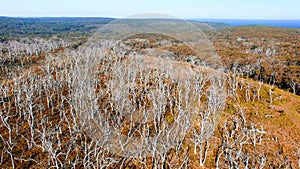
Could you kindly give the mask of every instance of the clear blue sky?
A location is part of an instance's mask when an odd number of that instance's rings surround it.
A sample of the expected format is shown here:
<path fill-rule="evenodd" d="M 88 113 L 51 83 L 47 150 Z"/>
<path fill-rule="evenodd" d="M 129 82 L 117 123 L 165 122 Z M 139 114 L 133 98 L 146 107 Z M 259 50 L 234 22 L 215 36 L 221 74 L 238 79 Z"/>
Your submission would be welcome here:
<path fill-rule="evenodd" d="M 116 17 L 120 18 L 135 14 L 146 13 L 159 13 L 166 14 L 182 18 L 219 18 L 226 19 L 230 18 L 237 19 L 300 19 L 300 0 L 179 0 L 153 0 L 149 1 L 139 0 L 0 0 L 0 16 L 7 16 L 37 17 L 44 16 L 91 16 Z"/>

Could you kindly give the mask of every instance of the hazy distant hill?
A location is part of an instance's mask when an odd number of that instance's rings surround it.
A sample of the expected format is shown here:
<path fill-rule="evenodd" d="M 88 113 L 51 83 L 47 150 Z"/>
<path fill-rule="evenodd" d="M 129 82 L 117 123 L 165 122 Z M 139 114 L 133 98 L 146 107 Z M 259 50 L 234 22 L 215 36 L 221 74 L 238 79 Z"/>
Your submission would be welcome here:
<path fill-rule="evenodd" d="M 62 35 L 70 33 L 75 34 L 84 34 L 89 33 L 105 24 L 109 23 L 111 21 L 115 20 L 115 18 L 95 17 L 53 17 L 31 18 L 27 18 L 5 17 L 0 17 L 0 40 L 10 39 L 18 37 L 38 36 L 49 37 L 53 35 Z M 209 28 L 225 28 L 231 26 L 223 23 L 212 22 L 205 22 Z M 198 23 L 195 20 L 194 23 Z"/>
<path fill-rule="evenodd" d="M 47 37 L 56 34 L 62 34 L 71 32 L 74 33 L 86 33 L 104 24 L 106 24 L 115 19 L 112 18 L 80 18 L 76 17 L 68 18 L 67 17 L 57 18 L 45 17 L 47 18 L 22 18 L 4 17 L 0 17 L 0 35 L 2 38 L 34 36 L 43 36 Z"/>

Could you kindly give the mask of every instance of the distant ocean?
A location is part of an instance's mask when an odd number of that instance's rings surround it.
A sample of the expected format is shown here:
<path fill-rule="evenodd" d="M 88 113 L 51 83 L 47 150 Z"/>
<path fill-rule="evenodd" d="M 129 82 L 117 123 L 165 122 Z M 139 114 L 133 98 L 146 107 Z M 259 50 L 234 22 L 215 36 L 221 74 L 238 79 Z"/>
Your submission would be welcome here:
<path fill-rule="evenodd" d="M 241 26 L 254 25 L 271 26 L 279 27 L 296 28 L 300 28 L 300 19 L 298 20 L 251 20 L 233 19 L 193 19 L 191 20 L 206 22 L 219 22 L 228 24 L 232 26 Z"/>

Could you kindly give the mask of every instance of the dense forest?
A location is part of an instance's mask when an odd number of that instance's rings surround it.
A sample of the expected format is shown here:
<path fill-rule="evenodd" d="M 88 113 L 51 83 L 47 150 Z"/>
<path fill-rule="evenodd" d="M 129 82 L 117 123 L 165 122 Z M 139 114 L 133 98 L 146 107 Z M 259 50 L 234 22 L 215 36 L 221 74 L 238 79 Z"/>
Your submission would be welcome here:
<path fill-rule="evenodd" d="M 4 41 L 10 39 L 15 39 L 21 37 L 44 37 L 48 38 L 54 35 L 61 36 L 65 35 L 68 36 L 77 36 L 81 34 L 87 34 L 103 25 L 108 23 L 115 19 L 111 18 L 50 18 L 52 17 L 46 18 L 18 18 L 4 17 L 0 17 L 0 32 L 1 40 Z"/>

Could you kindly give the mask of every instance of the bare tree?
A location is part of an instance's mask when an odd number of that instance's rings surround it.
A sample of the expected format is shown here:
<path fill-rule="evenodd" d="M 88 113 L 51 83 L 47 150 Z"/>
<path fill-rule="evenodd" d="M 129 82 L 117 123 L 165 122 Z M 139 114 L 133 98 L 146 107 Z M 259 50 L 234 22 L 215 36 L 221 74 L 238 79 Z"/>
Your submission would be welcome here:
<path fill-rule="evenodd" d="M 257 166 L 262 167 L 265 165 L 265 157 L 263 156 L 257 159 L 256 156 L 256 149 L 257 145 L 261 144 L 262 138 L 266 133 L 263 128 L 259 129 L 252 123 L 247 121 L 243 111 L 241 109 L 236 115 L 231 117 L 230 120 L 225 121 L 224 125 L 221 131 L 221 144 L 218 151 L 216 158 L 216 167 L 218 168 L 222 167 L 237 168 L 249 168 Z M 247 147 L 247 151 L 245 151 L 245 147 Z"/>

